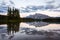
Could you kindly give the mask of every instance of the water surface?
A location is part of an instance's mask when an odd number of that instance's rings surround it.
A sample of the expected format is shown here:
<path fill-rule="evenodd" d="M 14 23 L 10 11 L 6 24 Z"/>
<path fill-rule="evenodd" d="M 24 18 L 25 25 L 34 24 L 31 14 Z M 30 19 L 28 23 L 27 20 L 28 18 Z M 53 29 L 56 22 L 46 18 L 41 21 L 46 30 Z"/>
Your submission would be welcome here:
<path fill-rule="evenodd" d="M 2 24 L 0 26 L 0 40 L 60 40 L 60 23 L 56 22 L 58 23 L 54 23 L 44 22 L 22 22 L 20 23 L 16 23 Z"/>

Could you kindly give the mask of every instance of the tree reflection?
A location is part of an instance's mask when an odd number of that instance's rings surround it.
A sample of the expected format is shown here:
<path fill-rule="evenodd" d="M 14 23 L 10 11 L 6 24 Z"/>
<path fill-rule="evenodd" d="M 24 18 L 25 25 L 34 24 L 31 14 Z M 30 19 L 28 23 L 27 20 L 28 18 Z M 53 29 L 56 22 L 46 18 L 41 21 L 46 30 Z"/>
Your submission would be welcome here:
<path fill-rule="evenodd" d="M 8 23 L 7 26 L 8 24 L 7 29 L 8 35 L 14 34 L 15 33 L 19 31 L 19 23 Z"/>

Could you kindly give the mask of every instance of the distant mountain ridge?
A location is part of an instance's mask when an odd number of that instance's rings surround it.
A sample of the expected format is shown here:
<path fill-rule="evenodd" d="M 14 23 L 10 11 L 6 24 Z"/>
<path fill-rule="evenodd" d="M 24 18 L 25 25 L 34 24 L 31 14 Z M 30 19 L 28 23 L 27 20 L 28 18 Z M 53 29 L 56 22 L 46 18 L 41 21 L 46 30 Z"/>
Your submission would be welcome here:
<path fill-rule="evenodd" d="M 37 14 L 26 16 L 28 17 L 24 17 L 27 18 L 38 19 L 42 19 L 51 18 L 47 15 L 41 14 L 35 13 Z"/>

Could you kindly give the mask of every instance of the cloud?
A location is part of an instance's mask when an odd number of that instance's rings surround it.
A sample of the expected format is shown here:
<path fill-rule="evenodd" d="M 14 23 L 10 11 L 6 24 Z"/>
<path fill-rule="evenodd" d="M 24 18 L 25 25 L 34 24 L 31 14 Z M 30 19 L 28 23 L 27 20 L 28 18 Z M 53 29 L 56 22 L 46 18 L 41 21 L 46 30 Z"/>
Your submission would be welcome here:
<path fill-rule="evenodd" d="M 14 4 L 14 2 L 10 0 L 10 3 L 13 4 Z"/>
<path fill-rule="evenodd" d="M 55 0 L 53 0 L 45 2 L 50 4 L 52 3 L 55 3 Z"/>
<path fill-rule="evenodd" d="M 24 3 L 21 4 L 24 4 L 24 7 L 20 7 L 20 11 L 21 13 L 30 12 L 34 12 L 40 10 L 45 11 L 43 10 L 55 11 L 60 12 L 60 4 L 56 3 L 56 1 L 53 0 L 45 2 L 45 5 L 43 2 L 43 5 L 32 5 L 32 4 L 27 6 L 26 7 Z M 2 2 L 1 0 L 0 7 L 0 12 L 7 12 L 8 5 L 9 6 L 13 5 L 11 6 L 13 6 L 17 4 L 18 6 L 18 4 L 10 0 L 8 1 Z M 35 1 L 33 2 L 37 3 L 39 0 L 37 2 Z M 18 0 L 14 0 L 16 1 Z M 26 2 L 28 2 L 27 0 Z M 40 4 L 39 2 L 38 4 Z M 23 1 L 22 0 L 22 2 L 23 2 Z M 30 3 L 30 2 L 29 1 L 29 3 Z M 26 3 L 26 5 L 27 5 L 27 4 Z M 21 6 L 21 5 L 20 4 L 20 6 Z"/>
<path fill-rule="evenodd" d="M 60 4 L 58 4 L 56 5 L 54 0 L 52 1 L 45 2 L 47 3 L 44 5 L 38 5 L 40 6 L 33 5 L 27 6 L 22 8 L 21 11 L 22 12 L 34 12 L 40 10 L 45 11 L 43 10 L 55 11 L 59 12 L 60 10 Z M 59 10 L 58 11 L 58 9 L 59 9 Z"/>
<path fill-rule="evenodd" d="M 9 1 L 1 1 L 0 5 L 1 3 L 0 8 L 0 13 L 4 13 L 7 12 L 8 7 L 14 5 L 14 4 L 11 0 Z"/>

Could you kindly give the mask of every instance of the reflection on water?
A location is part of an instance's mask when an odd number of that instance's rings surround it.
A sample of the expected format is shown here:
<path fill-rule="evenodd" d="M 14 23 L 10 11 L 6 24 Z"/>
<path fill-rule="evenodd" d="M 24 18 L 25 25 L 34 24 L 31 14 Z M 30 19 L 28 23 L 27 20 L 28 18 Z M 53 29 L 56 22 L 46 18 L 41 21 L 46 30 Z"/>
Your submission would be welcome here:
<path fill-rule="evenodd" d="M 11 23 L 7 24 L 7 31 L 9 35 L 12 34 L 13 34 L 19 31 L 19 23 Z"/>
<path fill-rule="evenodd" d="M 5 26 L 4 25 L 0 25 L 0 32 L 1 34 L 0 33 L 1 37 L 0 38 L 3 38 L 1 40 L 9 40 L 14 37 L 14 34 L 19 31 L 19 23 L 8 23 L 7 26 L 5 25 Z M 6 27 L 5 27 L 6 26 Z M 6 38 L 6 39 L 5 39 Z"/>
<path fill-rule="evenodd" d="M 48 22 L 27 22 L 28 24 L 33 25 L 37 27 L 45 26 L 49 24 Z"/>
<path fill-rule="evenodd" d="M 9 24 L 0 25 L 0 40 L 60 40 L 60 24 L 59 23 L 55 23 L 43 22 L 20 22 L 22 23 L 16 22 L 18 23 L 7 23 Z"/>

